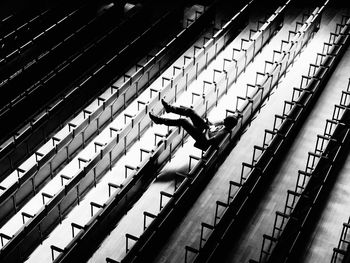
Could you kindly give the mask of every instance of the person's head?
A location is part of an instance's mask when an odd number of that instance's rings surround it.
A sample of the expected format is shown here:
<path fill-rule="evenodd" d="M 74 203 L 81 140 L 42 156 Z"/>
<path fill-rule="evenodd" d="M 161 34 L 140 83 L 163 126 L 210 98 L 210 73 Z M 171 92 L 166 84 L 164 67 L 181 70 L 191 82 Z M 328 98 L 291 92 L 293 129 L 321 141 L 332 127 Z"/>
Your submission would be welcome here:
<path fill-rule="evenodd" d="M 227 116 L 224 120 L 224 125 L 226 129 L 230 130 L 236 126 L 238 122 L 238 120 L 236 116 L 230 115 L 231 116 Z"/>

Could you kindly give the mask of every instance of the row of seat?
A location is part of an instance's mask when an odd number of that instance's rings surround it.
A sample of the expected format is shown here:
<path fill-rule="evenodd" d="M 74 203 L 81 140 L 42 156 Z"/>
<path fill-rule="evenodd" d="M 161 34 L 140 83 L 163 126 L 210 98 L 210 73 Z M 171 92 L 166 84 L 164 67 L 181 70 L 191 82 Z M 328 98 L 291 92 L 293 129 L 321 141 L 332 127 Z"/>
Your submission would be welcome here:
<path fill-rule="evenodd" d="M 350 97 L 348 91 L 342 94 L 341 105 L 335 107 L 332 120 L 327 120 L 324 135 L 318 136 L 314 152 L 309 153 L 305 171 L 299 171 L 295 191 L 288 190 L 287 194 L 287 198 L 283 212 L 276 212 L 272 236 L 268 235 L 264 235 L 263 243 L 261 252 L 259 262 L 281 262 L 287 260 L 293 260 L 297 253 L 297 247 L 304 243 L 301 240 L 307 232 L 309 224 L 313 222 L 312 215 L 317 209 L 317 203 L 318 199 L 327 186 L 327 182 L 333 176 L 327 176 L 332 174 L 329 168 L 330 163 L 338 163 L 340 160 L 335 160 L 338 155 L 333 151 L 342 150 L 336 144 L 341 141 L 344 142 L 347 127 L 342 118 L 346 116 L 347 109 Z M 281 126 L 277 124 L 275 128 L 285 126 L 289 122 L 289 126 L 295 125 L 297 119 L 307 112 L 308 106 L 325 85 L 325 82 L 340 59 L 343 53 L 347 49 L 349 35 L 348 20 L 333 42 L 324 46 L 330 47 L 325 50 L 326 57 L 322 58 L 315 72 L 315 75 L 311 75 L 306 82 L 302 80 L 301 89 L 294 89 L 293 98 L 293 102 L 285 104 Z M 311 199 L 314 205 L 311 209 L 309 206 Z M 279 128 L 276 132 L 277 136 L 280 132 Z M 276 123 L 281 122 L 281 117 Z M 317 177 L 312 176 L 317 173 Z"/>
<path fill-rule="evenodd" d="M 74 225 L 74 227 L 72 224 L 72 228 L 75 229 L 74 231 L 81 228 L 81 224 L 80 226 L 78 225 L 79 226 Z M 81 231 L 84 231 L 84 229 L 85 231 L 84 226 Z M 133 169 L 129 169 L 128 172 L 129 174 L 130 170 L 131 170 Z M 137 127 L 135 126 L 134 126 L 135 128 Z M 150 216 L 148 215 L 147 215 L 148 217 Z M 64 249 L 63 252 L 64 254 Z M 152 218 L 152 215 L 151 216 Z"/>
<path fill-rule="evenodd" d="M 249 202 L 246 201 L 253 195 L 251 195 L 257 188 L 257 184 L 261 181 L 259 177 L 264 169 L 256 164 L 249 165 L 251 170 L 247 173 L 242 171 L 242 177 L 240 182 L 229 181 L 229 193 L 226 202 L 217 201 L 216 206 L 214 224 L 212 225 L 203 222 L 201 226 L 200 245 L 199 249 L 188 246 L 185 247 L 185 262 L 190 256 L 194 262 L 209 261 L 216 257 L 220 246 L 220 240 L 226 236 L 228 227 L 235 227 L 237 218 L 235 215 L 239 214 Z M 272 90 L 278 84 L 279 80 L 285 73 L 288 67 L 299 53 L 303 47 L 309 40 L 313 33 L 318 27 L 318 23 L 320 18 L 318 12 L 320 11 L 317 7 L 314 12 L 302 25 L 293 37 L 289 37 L 288 41 L 282 41 L 280 53 L 285 55 L 279 56 L 281 58 L 273 57 L 276 61 L 271 62 L 270 69 L 263 73 L 257 73 L 255 88 L 253 92 L 253 96 L 247 96 L 246 100 L 250 100 L 241 106 L 237 104 L 238 108 L 244 106 L 243 110 L 238 109 L 242 114 L 247 116 L 242 120 L 249 121 L 249 114 L 252 116 L 259 108 Z M 284 10 L 291 2 L 287 2 L 281 9 L 281 17 Z M 265 63 L 265 70 L 268 68 Z"/>
<path fill-rule="evenodd" d="M 184 42 L 183 37 L 188 37 L 192 34 L 201 29 L 203 25 L 197 25 L 194 22 L 195 28 L 190 27 L 191 29 L 189 33 L 188 30 L 183 30 L 176 38 L 172 39 L 168 46 L 165 47 L 161 50 L 154 56 L 147 60 L 144 66 L 140 65 L 135 73 L 135 77 L 133 82 L 130 81 L 130 78 L 125 78 L 128 80 L 123 82 L 123 87 L 113 87 L 104 93 L 107 95 L 112 97 L 110 98 L 102 99 L 105 102 L 98 108 L 99 112 L 96 113 L 94 122 L 92 117 L 91 120 L 91 126 L 90 123 L 90 117 L 85 118 L 85 122 L 81 127 L 83 130 L 88 124 L 93 129 L 98 122 L 98 114 L 105 112 L 101 115 L 111 114 L 110 110 L 111 109 L 115 108 L 116 112 L 113 112 L 114 114 L 122 108 L 128 103 L 130 98 L 129 97 L 126 101 L 125 98 L 126 91 L 130 89 L 130 93 L 127 95 L 132 95 L 132 92 L 137 93 L 137 90 L 135 90 L 135 86 L 130 86 L 130 84 L 135 84 L 139 79 L 142 75 L 139 73 L 144 73 L 145 78 L 153 78 L 157 71 L 161 70 L 167 62 L 165 61 L 170 58 L 168 58 L 169 53 L 174 52 L 174 49 L 178 49 Z M 66 211 L 66 207 L 68 210 L 72 200 L 74 203 L 74 198 L 72 199 L 72 193 L 76 185 L 78 185 L 81 176 L 77 176 L 65 186 L 61 192 L 57 195 L 56 195 L 54 201 L 53 199 L 45 205 L 45 211 L 41 213 L 37 214 L 36 218 L 42 218 L 39 220 L 44 220 L 39 224 L 44 225 L 47 220 L 52 220 L 52 216 L 56 217 L 55 213 L 56 209 L 53 209 L 53 215 L 52 213 L 48 215 L 44 212 L 48 209 L 60 207 L 59 208 L 63 215 Z M 89 170 L 97 163 L 92 162 L 90 167 L 85 167 L 85 169 L 78 174 L 89 171 L 93 172 L 102 172 L 97 169 Z M 61 203 L 61 205 L 55 207 L 55 203 L 61 199 L 56 196 L 60 196 L 61 194 L 65 195 L 65 193 L 69 195 Z M 165 21 L 161 20 L 155 24 L 155 27 L 158 27 Z M 45 229 L 40 229 L 40 225 L 38 230 L 36 227 L 35 231 L 42 231 L 43 234 Z M 141 83 L 150 81 L 150 79 L 143 79 Z M 77 136 L 74 136 L 74 138 L 79 138 L 79 130 L 77 130 Z M 90 173 L 84 177 L 86 178 L 90 178 L 91 173 Z M 101 120 L 107 121 L 111 116 L 105 120 L 105 115 Z M 109 147 L 113 147 L 114 139 Z M 89 114 L 85 110 L 83 115 Z M 97 157 L 99 157 L 101 153 L 97 153 Z M 201 23 L 206 23 L 205 21 L 201 21 Z M 83 188 L 81 185 L 80 187 L 81 191 Z M 78 139 L 75 143 L 79 143 Z M 102 101 L 100 96 L 99 101 Z M 91 130 L 86 133 L 89 134 Z M 140 90 L 142 87 L 140 84 Z M 91 115 L 94 112 L 90 112 Z M 71 189 L 72 187 L 72 191 L 68 191 Z M 35 224 L 37 222 L 31 222 Z M 82 190 L 80 193 L 83 194 Z M 109 94 L 112 93 L 112 96 Z M 63 199 L 63 196 L 60 197 Z M 197 12 L 197 16 L 199 15 Z M 99 160 L 95 158 L 97 161 Z"/>
<path fill-rule="evenodd" d="M 70 9 L 60 8 L 49 10 L 45 13 L 45 18 L 27 22 L 24 27 L 25 33 L 18 30 L 16 31 L 16 35 L 13 41 L 7 41 L 3 46 L 1 52 L 4 54 L 0 61 L 1 86 L 5 85 L 8 81 L 12 80 L 15 76 L 23 72 L 32 64 L 39 62 L 41 54 L 48 52 L 59 42 L 71 34 L 95 15 L 96 4 L 90 3 L 74 8 L 75 4 Z"/>
<path fill-rule="evenodd" d="M 118 113 L 129 105 L 132 99 L 136 97 L 165 66 L 171 58 L 170 54 L 176 50 L 184 43 L 184 39 L 188 38 L 190 34 L 196 34 L 196 30 L 200 28 L 196 22 L 184 29 L 173 38 L 167 41 L 163 48 L 157 48 L 140 61 L 130 70 L 88 106 L 71 120 L 48 142 L 34 153 L 27 165 L 23 164 L 10 174 L 15 179 L 2 183 L 3 191 L 0 197 L 1 214 L 0 222 L 9 215 L 14 213 L 23 205 L 23 201 L 34 192 L 43 187 L 43 182 L 58 172 L 62 165 L 72 159 L 76 154 L 77 150 L 85 147 L 89 141 L 105 127 L 113 121 Z M 169 12 L 151 26 L 145 33 L 146 34 L 160 26 L 164 27 L 167 23 L 173 19 L 173 13 Z M 21 175 L 17 180 L 17 174 L 20 170 Z M 198 23 L 206 22 L 201 18 Z M 26 167 L 25 171 L 20 167 Z M 111 133 L 115 131 L 110 128 Z M 26 186 L 30 184 L 30 189 Z"/>
<path fill-rule="evenodd" d="M 34 41 L 38 40 L 40 44 L 49 39 L 51 43 L 48 47 L 44 44 L 45 49 L 40 52 L 39 56 L 33 58 L 13 73 L 7 79 L 2 82 L 1 87 L 5 91 L 0 101 L 0 108 L 2 112 L 6 109 L 11 109 L 16 102 L 24 97 L 29 93 L 38 88 L 39 85 L 53 75 L 51 74 L 61 71 L 71 61 L 75 60 L 83 54 L 85 49 L 92 45 L 99 43 L 101 38 L 105 38 L 108 31 L 115 26 L 116 15 L 117 9 L 113 6 L 104 12 L 98 13 L 92 17 L 88 17 L 88 20 L 81 24 L 82 13 L 74 13 L 79 16 L 75 19 L 75 16 L 70 17 L 75 20 L 67 19 L 57 27 L 55 26 L 40 35 L 35 37 Z M 59 40 L 55 36 L 52 40 L 61 41 L 52 43 L 51 41 L 52 36 L 51 33 L 56 32 L 59 30 Z M 70 28 L 75 29 L 72 24 L 79 24 L 79 28 L 72 32 Z M 62 34 L 67 28 L 70 35 Z"/>
<path fill-rule="evenodd" d="M 161 158 L 163 159 L 164 153 L 165 155 L 169 154 L 168 151 L 164 152 L 162 150 L 165 146 L 156 146 L 157 150 L 153 151 L 147 150 L 149 151 L 144 151 L 144 154 L 140 153 L 142 162 L 137 168 L 128 166 L 129 167 L 125 167 L 125 172 L 127 179 L 122 183 L 121 190 L 117 194 L 112 196 L 111 199 L 112 200 L 114 199 L 113 204 L 108 204 L 113 201 L 110 201 L 107 202 L 109 208 L 107 208 L 103 205 L 107 211 L 103 212 L 105 215 L 110 209 L 114 209 L 118 210 L 122 208 L 119 208 L 124 205 L 124 199 L 130 200 L 132 198 L 133 192 L 138 186 L 140 184 L 145 184 L 144 180 L 150 180 L 146 178 L 150 175 L 144 166 L 145 162 L 148 163 L 148 170 L 150 165 L 154 165 L 153 162 L 148 162 L 149 156 L 143 157 L 148 154 L 158 156 L 159 154 L 163 155 Z M 181 87 L 180 83 L 166 84 L 162 84 L 167 87 L 161 91 L 157 91 L 162 93 L 161 95 L 151 96 L 150 100 L 151 99 L 158 104 L 157 107 L 161 106 L 160 105 L 160 100 L 159 100 L 162 95 L 166 95 L 170 100 L 175 94 L 163 93 L 164 92 L 169 92 L 170 87 L 173 92 L 177 92 L 179 93 L 187 86 L 186 79 L 189 79 L 188 75 L 183 73 L 182 71 L 175 71 L 172 69 L 182 68 L 178 66 L 174 66 L 174 68 L 171 68 L 168 72 L 168 74 L 175 74 L 176 77 L 171 77 L 166 79 L 172 79 L 177 82 L 182 77 Z M 141 117 L 146 117 L 148 112 L 146 107 L 146 114 L 144 110 L 145 109 L 141 109 L 140 113 L 133 117 L 135 121 L 133 125 L 134 127 L 134 131 L 130 131 L 129 136 L 130 134 L 131 138 L 127 138 L 129 145 L 133 139 L 132 138 L 138 135 L 134 133 L 137 132 L 138 115 L 141 114 Z M 189 61 L 182 61 L 183 57 L 179 61 L 179 63 L 183 63 L 186 67 L 193 67 L 194 72 L 196 72 L 196 66 L 193 66 L 193 61 L 187 62 Z M 72 243 L 72 247 L 74 248 L 82 243 L 83 243 L 82 238 L 75 237 L 75 239 Z M 117 150 L 124 152 L 123 148 L 126 146 L 122 140 L 115 148 L 116 152 Z M 199 46 L 195 46 L 189 53 L 195 54 Z M 171 146 L 170 144 L 170 150 L 175 148 L 177 142 L 173 141 Z M 132 193 L 130 193 L 126 197 L 124 192 L 128 191 Z M 80 236 L 82 235 L 86 237 L 87 234 L 83 233 L 77 234 Z M 143 120 L 149 123 L 149 119 L 144 118 Z M 99 217 L 102 218 L 100 211 L 98 211 Z M 163 82 L 164 78 L 160 80 L 159 84 Z M 142 123 L 140 130 L 142 130 L 144 125 Z M 118 206 L 116 206 L 115 202 L 119 202 Z M 79 244 L 75 244 L 77 240 L 79 240 Z M 209 42 L 211 38 L 206 37 Z M 150 105 L 154 104 L 151 101 L 149 104 Z M 140 178 L 141 174 L 145 178 Z M 96 225 L 100 224 L 100 222 L 96 222 Z M 102 225 L 106 226 L 106 221 Z M 90 230 L 89 236 L 93 230 Z M 96 236 L 93 234 L 95 241 Z M 216 47 L 214 46 L 211 52 Z M 192 79 L 194 78 L 194 74 L 191 78 Z M 90 226 L 90 223 L 85 226 Z M 206 45 L 205 41 L 203 45 Z M 130 177 L 134 177 L 131 180 Z M 94 220 L 96 221 L 94 214 Z M 86 233 L 88 229 L 85 229 Z M 174 134 L 177 135 L 177 132 Z M 157 135 L 154 136 L 157 137 Z"/>
<path fill-rule="evenodd" d="M 338 244 L 339 245 L 335 248 L 333 248 L 333 255 L 332 253 L 331 263 L 346 262 L 348 262 L 345 260 L 350 260 L 345 257 L 349 258 L 349 249 L 350 239 L 349 235 L 350 223 L 350 217 L 347 222 L 344 222 Z"/>
<path fill-rule="evenodd" d="M 153 51 L 145 58 L 140 61 L 114 84 L 82 111 L 74 116 L 77 116 L 71 120 L 47 142 L 43 146 L 33 153 L 32 157 L 28 159 L 30 165 L 22 164 L 15 170 L 0 184 L 3 188 L 3 192 L 0 197 L 0 205 L 3 209 L 0 218 L 0 222 L 9 215 L 7 213 L 15 213 L 21 206 L 23 200 L 34 191 L 40 189 L 45 181 L 56 173 L 63 164 L 72 159 L 78 149 L 82 148 L 104 127 L 113 120 L 117 113 L 130 104 L 131 99 L 144 89 L 149 82 L 163 69 L 169 59 L 169 54 L 180 45 L 184 34 L 181 34 L 176 37 L 176 41 L 170 41 L 162 48 L 158 48 Z M 172 19 L 174 14 L 170 13 L 165 15 L 151 26 L 144 34 L 155 29 L 157 27 L 162 26 Z M 26 184 L 33 181 L 31 190 L 26 188 Z M 17 175 L 14 175 L 20 170 L 21 175 L 17 180 Z M 14 181 L 9 180 L 9 176 L 15 177 Z M 33 161 L 36 155 L 41 157 Z M 192 31 L 187 29 L 182 32 Z M 24 171 L 22 167 L 27 167 Z M 7 203 L 13 203 L 12 206 Z M 26 191 L 25 195 L 22 191 Z"/>
<path fill-rule="evenodd" d="M 32 43 L 31 42 L 32 38 L 36 40 L 36 36 L 45 33 L 46 29 L 49 28 L 54 27 L 57 21 L 65 18 L 66 13 L 70 12 L 66 7 L 60 6 L 55 8 L 47 9 L 38 15 L 33 18 L 26 21 L 8 34 L 0 38 L 0 68 L 4 67 L 5 64 L 7 64 L 14 58 L 25 51 L 25 49 L 30 47 Z M 5 79 L 5 75 L 1 74 L 2 78 Z"/>
<path fill-rule="evenodd" d="M 29 7 L 24 11 L 19 12 L 17 13 L 13 13 L 1 19 L 0 24 L 0 39 L 3 39 L 6 35 L 13 34 L 16 30 L 18 28 L 25 24 L 29 21 L 32 20 L 36 20 L 41 17 L 41 16 L 47 12 L 47 9 L 43 10 L 42 6 L 39 7 L 38 5 L 34 4 Z"/>
<path fill-rule="evenodd" d="M 164 150 L 164 145 L 159 143 L 163 141 L 164 135 L 154 134 L 154 144 L 152 143 L 153 149 L 139 149 L 140 161 L 135 160 L 138 166 L 125 165 L 125 178 L 120 185 L 113 185 L 111 182 L 105 185 L 110 193 L 109 199 L 101 205 L 94 213 L 91 218 L 84 226 L 74 237 L 61 254 L 57 257 L 57 261 L 68 260 L 72 257 L 76 256 L 77 250 L 84 248 L 84 244 L 92 244 L 104 233 L 107 225 L 113 225 L 107 223 L 105 220 L 116 220 L 123 215 L 122 211 L 129 206 L 133 198 L 140 188 L 144 189 L 145 185 L 153 179 L 155 166 L 158 166 L 169 158 L 169 154 L 179 145 L 183 136 L 179 136 L 178 132 L 174 132 L 170 137 L 178 137 L 168 145 L 168 149 Z M 190 49 L 184 57 L 182 57 L 175 62 L 175 66 L 170 67 L 164 74 L 166 77 L 161 76 L 149 87 L 149 91 L 146 98 L 137 100 L 137 104 L 146 106 L 135 109 L 135 114 L 126 117 L 127 121 L 125 128 L 123 127 L 113 135 L 111 142 L 102 147 L 101 153 L 98 158 L 101 158 L 100 162 L 96 165 L 98 174 L 102 170 L 110 169 L 131 146 L 145 131 L 151 123 L 147 113 L 152 110 L 156 112 L 161 110 L 160 98 L 164 96 L 171 99 L 182 93 L 186 87 L 205 66 L 195 69 L 188 75 L 190 67 L 196 68 L 193 64 L 193 58 L 188 61 L 188 56 L 193 54 L 195 56 L 200 44 L 206 46 L 207 42 L 211 40 L 216 31 L 210 30 L 210 36 L 206 33 L 204 38 L 198 41 L 195 46 Z M 205 9 L 203 17 L 207 23 L 212 20 L 213 8 Z M 91 182 L 92 178 L 91 172 L 85 178 Z M 52 245 L 53 250 L 58 252 L 63 251 Z M 91 160 L 91 169 L 95 166 Z M 113 219 L 111 217 L 111 212 L 113 215 Z"/>
<path fill-rule="evenodd" d="M 6 16 L 1 19 L 0 23 L 0 27 L 2 30 L 2 32 L 6 32 L 6 28 L 5 30 L 6 26 L 7 28 L 11 25 L 13 25 L 13 21 L 15 16 L 15 14 L 10 14 Z"/>
<path fill-rule="evenodd" d="M 307 161 L 305 171 L 299 170 L 296 185 L 294 190 L 288 190 L 286 201 L 283 212 L 277 211 L 276 214 L 272 234 L 263 236 L 263 243 L 261 252 L 259 262 L 263 262 L 267 261 L 275 244 L 280 236 L 296 205 L 299 199 L 310 179 L 318 163 L 324 159 L 322 155 L 325 151 L 331 137 L 339 123 L 339 119 L 342 115 L 342 111 L 344 110 L 344 106 L 342 102 L 339 105 L 335 105 L 335 107 L 332 119 L 327 119 L 324 131 L 324 135 L 319 135 L 318 134 L 314 152 L 309 152 Z M 343 91 L 341 101 L 348 101 L 350 97 L 349 91 Z"/>
<path fill-rule="evenodd" d="M 1 116 L 7 124 L 4 128 L 1 133 L 1 141 L 5 144 L 2 148 L 15 139 L 11 138 L 7 141 L 3 142 L 8 134 L 14 134 L 14 137 L 18 137 L 21 138 L 17 132 L 12 131 L 28 117 L 29 118 L 45 100 L 41 100 L 41 103 L 37 103 L 31 104 L 27 102 L 27 104 L 23 105 L 26 100 L 26 97 L 36 97 L 31 93 L 35 93 L 34 89 L 38 89 L 37 85 L 46 86 L 51 85 L 55 86 L 57 81 L 57 86 L 63 85 L 64 86 L 68 84 L 62 83 L 58 83 L 63 81 L 61 79 L 54 81 L 54 76 L 59 75 L 58 73 L 64 74 L 60 71 L 65 71 L 73 58 L 71 56 L 71 60 L 69 59 L 64 63 L 59 65 L 51 71 L 49 71 L 49 74 L 40 81 L 36 80 L 37 81 L 34 85 L 30 86 L 28 81 L 23 84 L 17 83 L 13 89 L 9 89 L 9 91 L 4 93 L 3 99 L 5 104 L 10 98 L 14 100 L 4 108 L 2 106 L 2 111 Z M 66 57 L 52 51 L 56 51 L 63 46 L 57 45 L 59 46 L 48 48 L 53 52 L 48 52 L 47 50 L 43 50 L 44 54 L 41 54 L 38 59 L 34 57 L 34 60 L 30 62 L 23 67 L 29 71 L 34 68 L 37 72 L 44 71 L 41 73 L 48 72 L 42 69 L 42 67 L 50 69 L 46 63 L 48 58 L 50 58 L 54 64 L 60 61 L 61 57 Z M 57 36 L 62 36 L 62 34 L 65 30 L 62 31 L 61 25 L 70 29 L 67 31 L 78 29 L 70 22 L 74 22 L 74 20 L 66 19 L 61 21 L 57 27 L 50 28 L 47 33 L 49 35 L 43 34 L 37 37 L 39 38 L 42 45 L 47 40 L 50 42 L 57 40 Z M 23 77 L 22 74 L 14 74 L 10 79 L 15 82 L 17 82 L 17 78 L 21 79 Z M 80 15 L 74 18 L 79 23 L 73 23 L 79 25 L 85 22 L 79 19 Z M 36 78 L 26 73 L 25 75 L 33 80 Z M 25 92 L 15 99 L 14 96 L 23 91 Z M 23 112 L 19 114 L 24 108 L 26 108 L 24 116 L 23 117 Z M 68 40 L 74 38 L 74 34 L 67 38 Z M 58 59 L 53 54 L 59 55 L 60 59 L 56 60 Z M 68 46 L 66 46 L 70 52 L 72 49 Z M 56 29 L 61 32 L 57 35 Z M 45 89 L 47 93 L 51 89 Z M 53 46 L 58 43 L 52 43 Z M 52 97 L 52 94 L 49 94 L 49 97 Z M 38 63 L 40 59 L 42 63 Z M 73 18 L 72 15 L 68 18 Z M 81 45 L 80 41 L 78 45 Z M 59 90 L 62 90 L 61 86 Z M 21 104 L 23 108 L 20 108 Z M 41 94 L 37 95 L 37 97 Z M 32 51 L 33 49 L 29 50 Z M 40 47 L 39 50 L 40 53 Z M 7 85 L 3 83 L 6 86 Z"/>
<path fill-rule="evenodd" d="M 91 68 L 91 65 L 86 62 L 98 55 L 98 51 L 102 49 L 106 50 L 106 46 L 111 44 L 118 34 L 124 32 L 128 26 L 127 21 L 134 21 L 140 19 L 141 14 L 137 13 L 132 9 L 131 11 L 134 15 L 107 33 L 103 37 L 96 40 L 90 45 L 84 48 L 82 53 L 76 54 L 76 57 L 70 58 L 60 65 L 41 81 L 22 94 L 24 96 L 19 96 L 12 106 L 2 113 L 0 118 L 10 126 L 15 121 L 20 124 L 19 120 L 24 121 L 28 115 L 32 114 L 30 110 L 24 110 L 27 106 L 34 109 L 33 103 L 37 102 L 43 98 L 50 98 L 50 104 L 24 125 L 17 132 L 6 141 L 2 145 L 0 153 L 1 157 L 0 174 L 3 179 L 12 170 L 25 158 L 34 151 L 43 140 L 55 129 L 62 123 L 62 118 L 53 118 L 50 126 L 41 127 L 46 123 L 51 112 L 57 110 L 69 93 L 72 95 L 77 88 L 75 85 L 82 86 L 91 79 L 91 76 L 100 77 L 98 73 L 104 66 L 104 64 L 109 64 L 113 58 L 106 63 L 97 59 L 94 60 L 97 64 L 95 68 Z M 120 52 L 125 46 L 121 46 L 115 45 L 116 53 Z M 79 77 L 82 78 L 76 83 L 70 83 Z M 62 97 L 57 98 L 57 91 Z M 58 123 L 52 127 L 52 122 Z M 4 127 L 3 133 L 6 133 L 6 127 Z M 127 38 L 131 34 L 125 34 Z M 75 67 L 75 71 L 70 69 Z M 12 120 L 15 115 L 16 119 Z M 81 97 L 86 99 L 86 96 Z"/>
<path fill-rule="evenodd" d="M 28 36 L 24 36 L 28 33 L 30 33 L 31 27 L 39 26 L 42 21 L 41 20 L 46 18 L 50 12 L 50 10 L 44 10 L 43 12 L 26 22 L 19 26 L 9 33 L 5 35 L 3 35 L 0 39 L 0 54 L 1 62 L 3 62 L 2 58 L 6 57 L 6 54 L 11 53 L 6 50 L 12 46 L 17 44 L 16 42 L 21 40 L 23 37 L 24 39 Z"/>
<path fill-rule="evenodd" d="M 126 167 L 126 173 L 128 173 L 128 176 L 134 176 L 133 172 L 131 171 L 137 169 L 138 171 L 139 167 Z M 82 233 L 86 233 L 85 227 L 82 226 L 84 225 L 80 225 L 79 229 L 81 229 Z M 65 254 L 65 249 L 60 248 L 56 251 L 63 254 Z M 132 235 L 128 235 L 128 239 L 127 240 L 131 239 L 135 239 Z M 203 85 L 203 88 L 206 92 L 207 90 L 206 85 Z M 104 209 L 104 207 L 105 203 L 102 205 L 101 205 L 100 209 Z M 77 237 L 77 240 L 80 240 L 79 243 L 83 241 L 81 241 L 82 239 L 78 237 Z M 54 252 L 57 249 L 57 247 L 52 247 Z M 218 81 L 215 76 L 215 73 L 213 76 L 216 81 Z M 146 215 L 146 217 L 152 217 L 152 215 Z M 174 145 L 170 145 L 170 150 L 171 148 Z M 83 234 L 84 238 L 88 238 Z M 164 196 L 165 195 L 164 193 L 160 196 Z M 125 186 L 123 184 L 121 188 Z M 143 167 L 144 166 L 141 166 L 141 170 Z M 213 94 L 209 93 L 211 94 L 209 95 L 215 95 Z M 136 188 L 139 186 L 135 186 Z M 216 95 L 212 97 L 214 97 L 217 95 L 215 94 Z M 207 96 L 210 97 L 211 99 L 211 96 Z M 207 89 L 210 90 L 210 88 Z M 98 232 L 97 229 L 96 231 Z M 106 223 L 105 221 L 104 223 Z M 192 159 L 193 161 L 193 158 Z M 129 173 L 130 172 L 132 173 Z M 90 233 L 91 235 L 91 232 Z"/>
<path fill-rule="evenodd" d="M 218 149 L 210 149 L 202 153 L 202 158 L 198 158 L 194 156 L 190 156 L 189 165 L 192 168 L 187 175 L 179 175 L 182 181 L 173 194 L 166 196 L 170 198 L 168 202 L 162 209 L 158 215 L 153 217 L 153 221 L 147 227 L 144 232 L 140 237 L 136 237 L 129 234 L 127 236 L 127 243 L 130 238 L 137 241 L 131 249 L 127 248 L 127 253 L 123 261 L 127 262 L 135 260 L 141 260 L 151 251 L 150 246 L 154 248 L 154 242 L 161 242 L 159 237 L 166 235 L 169 227 L 176 219 L 176 215 L 181 211 L 183 205 L 188 203 L 191 195 L 193 195 L 198 186 L 203 180 L 207 180 L 212 167 L 216 162 L 233 139 L 242 128 L 243 124 L 240 119 L 239 123 L 230 136 L 227 136 Z M 282 14 L 280 15 L 273 14 L 248 41 L 247 47 L 241 47 L 241 50 L 235 50 L 231 59 L 226 58 L 221 62 L 222 68 L 226 71 L 221 76 L 219 70 L 214 70 L 213 75 L 213 83 L 205 83 L 204 97 L 196 107 L 196 111 L 203 114 L 203 110 L 206 111 L 216 104 L 218 99 L 226 92 L 228 87 L 233 83 L 254 57 L 279 28 L 283 20 Z M 253 6 L 252 2 L 246 6 L 233 18 L 223 28 L 234 28 L 239 26 L 239 22 Z M 216 41 L 224 41 L 226 31 L 222 31 L 221 38 L 216 39 Z M 251 53 L 247 52 L 249 50 L 255 50 Z M 233 114 L 229 110 L 226 114 Z M 146 213 L 145 218 L 151 216 Z M 233 62 L 230 67 L 228 62 Z M 193 160 L 197 162 L 193 166 Z M 161 196 L 166 194 L 162 192 Z M 280 10 L 278 9 L 277 14 Z"/>

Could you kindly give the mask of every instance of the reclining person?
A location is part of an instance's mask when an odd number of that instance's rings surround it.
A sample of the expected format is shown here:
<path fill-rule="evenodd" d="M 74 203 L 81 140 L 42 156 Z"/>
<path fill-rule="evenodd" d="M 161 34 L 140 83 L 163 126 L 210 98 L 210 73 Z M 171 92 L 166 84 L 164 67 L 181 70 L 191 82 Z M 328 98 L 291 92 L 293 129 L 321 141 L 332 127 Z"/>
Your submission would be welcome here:
<path fill-rule="evenodd" d="M 222 121 L 216 123 L 212 123 L 207 120 L 200 117 L 193 109 L 186 107 L 179 107 L 171 105 L 166 102 L 162 99 L 161 101 L 167 113 L 171 112 L 172 113 L 178 114 L 188 118 L 192 121 L 190 121 L 186 118 L 170 119 L 156 116 L 150 112 L 149 114 L 150 118 L 154 123 L 159 124 L 163 124 L 169 126 L 174 126 L 181 127 L 186 130 L 187 133 L 194 138 L 196 142 L 195 142 L 194 146 L 198 148 L 203 150 L 207 149 L 210 145 L 217 146 L 223 139 L 237 124 L 238 120 L 237 116 L 228 116 Z"/>

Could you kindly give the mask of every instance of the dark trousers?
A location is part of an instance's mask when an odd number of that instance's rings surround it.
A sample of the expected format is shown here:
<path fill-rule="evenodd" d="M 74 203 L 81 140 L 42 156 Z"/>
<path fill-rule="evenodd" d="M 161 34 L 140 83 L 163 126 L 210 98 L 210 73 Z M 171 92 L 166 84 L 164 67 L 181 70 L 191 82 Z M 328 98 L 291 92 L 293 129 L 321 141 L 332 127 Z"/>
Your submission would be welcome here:
<path fill-rule="evenodd" d="M 203 132 L 204 130 L 209 128 L 207 122 L 201 117 L 192 109 L 187 107 L 184 107 L 170 106 L 168 111 L 174 113 L 190 118 L 191 122 L 187 119 L 183 118 L 175 119 L 161 118 L 161 123 L 166 125 L 169 126 L 174 126 L 181 127 L 186 130 L 187 133 L 193 137 L 196 141 L 203 140 Z"/>

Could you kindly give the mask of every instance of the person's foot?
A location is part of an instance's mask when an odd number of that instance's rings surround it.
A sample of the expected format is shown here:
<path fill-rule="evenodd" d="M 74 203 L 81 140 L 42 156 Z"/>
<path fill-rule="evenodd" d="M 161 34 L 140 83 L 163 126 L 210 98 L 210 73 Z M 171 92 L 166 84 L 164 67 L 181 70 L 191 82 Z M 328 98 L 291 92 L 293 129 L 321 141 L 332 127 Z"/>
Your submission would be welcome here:
<path fill-rule="evenodd" d="M 149 116 L 152 121 L 157 124 L 161 124 L 162 122 L 161 123 L 161 118 L 157 116 L 150 112 L 149 111 Z"/>
<path fill-rule="evenodd" d="M 161 102 L 164 108 L 167 113 L 171 111 L 171 107 L 173 107 L 163 99 L 161 99 Z"/>

